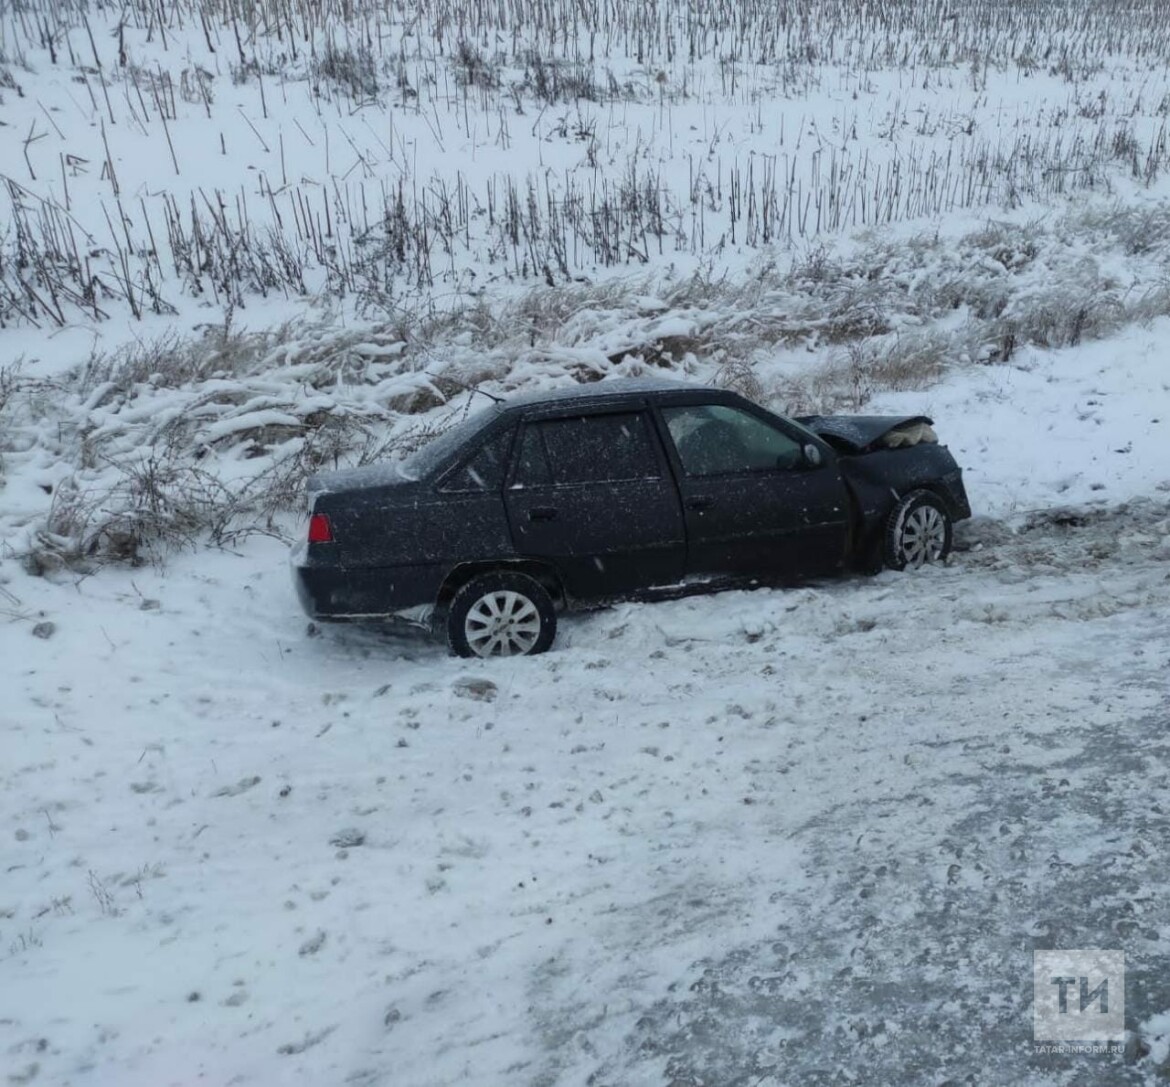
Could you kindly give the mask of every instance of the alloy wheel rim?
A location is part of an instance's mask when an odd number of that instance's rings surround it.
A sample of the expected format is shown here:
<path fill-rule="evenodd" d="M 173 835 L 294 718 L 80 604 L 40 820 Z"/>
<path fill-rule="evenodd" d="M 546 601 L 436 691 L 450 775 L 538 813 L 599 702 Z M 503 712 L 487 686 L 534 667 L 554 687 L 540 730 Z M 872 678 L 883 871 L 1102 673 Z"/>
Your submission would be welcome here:
<path fill-rule="evenodd" d="M 942 513 L 932 505 L 922 505 L 907 515 L 903 524 L 901 545 L 903 558 L 908 566 L 917 567 L 937 561 L 941 558 L 945 544 L 946 526 Z"/>
<path fill-rule="evenodd" d="M 522 655 L 531 652 L 539 637 L 542 624 L 540 614 L 531 599 L 513 590 L 502 590 L 484 594 L 471 606 L 464 623 L 464 634 L 474 655 L 481 657 Z"/>

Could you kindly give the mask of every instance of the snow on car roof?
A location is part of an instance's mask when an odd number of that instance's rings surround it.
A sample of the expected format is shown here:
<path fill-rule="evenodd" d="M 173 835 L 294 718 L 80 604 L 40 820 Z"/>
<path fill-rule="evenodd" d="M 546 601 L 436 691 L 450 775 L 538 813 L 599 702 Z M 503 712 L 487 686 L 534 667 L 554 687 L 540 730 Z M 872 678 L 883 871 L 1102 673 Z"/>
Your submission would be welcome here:
<path fill-rule="evenodd" d="M 691 391 L 704 389 L 708 387 L 671 379 L 647 377 L 632 378 L 614 378 L 596 382 L 527 393 L 514 397 L 507 397 L 500 406 L 503 411 L 549 403 L 673 391 Z"/>
<path fill-rule="evenodd" d="M 495 419 L 506 412 L 540 405 L 671 391 L 704 389 L 703 386 L 662 378 L 616 378 L 593 383 L 581 384 L 528 393 L 489 403 L 487 393 L 482 400 L 474 395 L 460 411 L 462 419 L 402 460 L 387 460 L 360 468 L 319 473 L 309 479 L 309 490 L 313 493 L 414 482 L 434 476 Z"/>

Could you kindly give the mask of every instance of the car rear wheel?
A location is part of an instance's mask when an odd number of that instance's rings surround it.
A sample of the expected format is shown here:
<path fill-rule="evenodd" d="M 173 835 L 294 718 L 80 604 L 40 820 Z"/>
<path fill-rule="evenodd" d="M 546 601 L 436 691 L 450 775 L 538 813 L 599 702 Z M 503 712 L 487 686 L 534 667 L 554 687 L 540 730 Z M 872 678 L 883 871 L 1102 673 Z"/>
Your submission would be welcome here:
<path fill-rule="evenodd" d="M 550 596 L 540 583 L 528 575 L 506 571 L 498 571 L 477 576 L 459 589 L 452 600 L 448 615 L 448 641 L 453 652 L 462 657 L 504 657 L 542 653 L 552 645 L 556 631 L 556 613 Z"/>
<path fill-rule="evenodd" d="M 946 507 L 937 496 L 927 491 L 917 491 L 903 497 L 891 513 L 887 523 L 884 544 L 884 562 L 887 567 L 896 570 L 915 569 L 927 564 L 944 561 L 951 551 L 953 536 L 953 525 Z"/>

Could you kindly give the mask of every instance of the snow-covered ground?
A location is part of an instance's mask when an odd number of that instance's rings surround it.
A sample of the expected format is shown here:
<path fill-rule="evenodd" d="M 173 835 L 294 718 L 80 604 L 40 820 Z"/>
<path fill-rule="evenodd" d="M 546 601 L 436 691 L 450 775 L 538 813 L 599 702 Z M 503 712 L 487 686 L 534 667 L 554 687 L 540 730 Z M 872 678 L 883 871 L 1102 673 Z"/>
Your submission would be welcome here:
<path fill-rule="evenodd" d="M 1117 1058 L 1031 1055 L 1031 949 L 1088 945 L 1126 949 L 1132 1023 L 1169 1008 L 1170 877 L 1164 867 L 1170 508 L 1164 496 L 1068 518 L 973 522 L 953 565 L 924 572 L 615 608 L 564 622 L 557 648 L 545 657 L 498 662 L 453 661 L 441 647 L 356 627 L 308 633 L 294 606 L 279 543 L 179 557 L 164 570 L 109 571 L 62 585 L 16 576 L 4 588 L 23 618 L 0 626 L 6 677 L 3 709 L 0 1048 L 10 1075 L 48 1083 L 139 1085 L 206 1083 L 563 1084 L 935 1083 L 976 1073 L 1001 1083 L 1136 1082 L 1155 1073 Z M 33 637 L 34 621 L 56 624 L 50 638 Z"/>
<path fill-rule="evenodd" d="M 378 1087 L 766 1087 L 773 1084 L 1158 1084 L 1170 1068 L 1170 875 L 1165 866 L 1170 706 L 1170 208 L 1167 199 L 1170 26 L 1153 5 L 898 2 L 858 8 L 814 0 L 804 21 L 777 22 L 768 4 L 481 5 L 338 3 L 243 5 L 187 0 L 107 6 L 29 1 L 0 12 L 0 1083 L 92 1087 L 309 1084 Z M 536 659 L 462 662 L 436 643 L 367 626 L 313 628 L 299 612 L 286 565 L 306 471 L 404 449 L 477 403 L 467 383 L 501 394 L 649 372 L 735 387 L 777 409 L 929 414 L 964 470 L 976 518 L 959 527 L 955 558 L 940 569 L 612 608 L 563 620 L 554 651 Z M 1041 1055 L 1032 1046 L 1032 950 L 1118 947 L 1127 953 L 1125 1054 Z"/>
<path fill-rule="evenodd" d="M 930 410 L 964 468 L 979 517 L 960 531 L 960 551 L 947 568 L 613 609 L 564 621 L 555 651 L 535 660 L 457 662 L 441 646 L 364 627 L 310 629 L 296 608 L 281 541 L 175 555 L 163 566 L 36 579 L 7 562 L 0 587 L 0 659 L 6 662 L 0 904 L 0 1049 L 18 1082 L 160 1086 L 186 1083 L 569 1084 L 937 1083 L 981 1068 L 995 1083 L 1144 1082 L 1152 1063 L 1031 1052 L 1031 950 L 1086 945 L 1126 949 L 1130 1027 L 1170 1008 L 1163 967 L 1170 934 L 1170 880 L 1164 869 L 1170 524 L 1170 465 L 1163 456 L 1170 406 L 1156 326 L 1127 338 L 965 371 L 923 393 L 885 393 L 873 410 Z"/>

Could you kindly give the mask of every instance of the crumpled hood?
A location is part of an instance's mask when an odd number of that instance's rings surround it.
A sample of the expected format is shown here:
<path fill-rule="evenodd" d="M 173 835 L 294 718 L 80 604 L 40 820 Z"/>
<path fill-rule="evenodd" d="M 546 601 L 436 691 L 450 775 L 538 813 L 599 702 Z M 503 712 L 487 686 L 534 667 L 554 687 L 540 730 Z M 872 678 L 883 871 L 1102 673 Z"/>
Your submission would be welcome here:
<path fill-rule="evenodd" d="M 914 440 L 905 442 L 886 440 L 895 432 L 912 432 L 917 428 L 930 428 L 934 421 L 925 415 L 909 416 L 870 416 L 835 415 L 798 417 L 796 421 L 827 441 L 839 450 L 854 453 L 861 453 L 903 444 L 914 444 L 918 441 L 934 441 L 933 431 L 920 431 Z"/>

